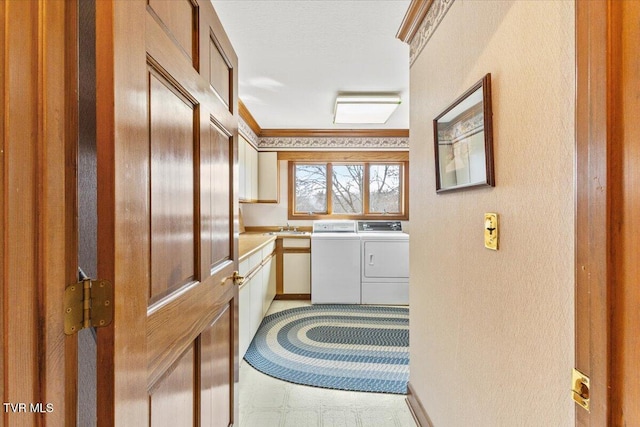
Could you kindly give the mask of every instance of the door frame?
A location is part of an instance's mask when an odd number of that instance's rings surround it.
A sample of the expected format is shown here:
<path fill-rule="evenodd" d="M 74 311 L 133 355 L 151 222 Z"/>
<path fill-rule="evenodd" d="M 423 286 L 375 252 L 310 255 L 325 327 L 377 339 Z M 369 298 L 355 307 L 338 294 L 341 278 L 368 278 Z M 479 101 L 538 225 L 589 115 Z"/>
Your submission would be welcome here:
<path fill-rule="evenodd" d="M 607 6 L 605 1 L 576 2 L 576 152 L 575 156 L 576 174 L 575 188 L 576 200 L 575 287 L 575 368 L 590 377 L 591 413 L 576 405 L 576 426 L 607 425 L 608 377 L 607 361 L 608 357 L 608 271 L 610 264 L 607 238 L 610 189 L 608 185 L 607 154 L 608 133 L 607 93 L 609 89 L 607 78 Z"/>
<path fill-rule="evenodd" d="M 630 337 L 638 333 L 638 328 L 624 311 L 625 298 L 640 299 L 638 270 L 624 269 L 624 264 L 633 261 L 632 247 L 640 240 L 637 228 L 632 229 L 625 200 L 634 191 L 630 184 L 640 167 L 639 160 L 628 155 L 630 144 L 638 144 L 631 140 L 625 141 L 624 116 L 631 117 L 638 108 L 638 102 L 624 97 L 623 66 L 624 45 L 630 37 L 623 27 L 623 2 L 607 0 L 576 1 L 576 182 L 575 321 L 575 367 L 590 378 L 590 413 L 576 405 L 576 425 L 583 426 L 621 425 L 624 421 L 623 408 L 631 393 L 637 393 L 637 384 L 628 384 L 622 381 L 629 366 L 621 366 Z"/>
<path fill-rule="evenodd" d="M 0 41 L 3 46 L 0 63 L 4 75 L 0 82 L 2 120 L 0 126 L 0 279 L 2 283 L 0 327 L 4 330 L 0 364 L 1 397 L 3 402 L 26 405 L 16 411 L 3 408 L 0 425 L 28 424 L 45 426 L 76 425 L 77 337 L 64 335 L 63 308 L 64 287 L 77 281 L 76 155 L 77 147 L 77 57 L 76 37 L 77 7 L 76 2 L 63 2 L 6 0 L 0 7 Z"/>

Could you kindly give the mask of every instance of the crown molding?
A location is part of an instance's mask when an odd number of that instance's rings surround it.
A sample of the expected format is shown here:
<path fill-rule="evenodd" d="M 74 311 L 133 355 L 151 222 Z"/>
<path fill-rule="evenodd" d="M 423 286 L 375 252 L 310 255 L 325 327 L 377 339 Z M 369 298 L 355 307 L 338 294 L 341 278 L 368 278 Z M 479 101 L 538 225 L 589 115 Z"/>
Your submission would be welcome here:
<path fill-rule="evenodd" d="M 336 138 L 378 138 L 382 137 L 387 138 L 409 138 L 409 129 L 367 129 L 363 130 L 353 129 L 269 129 L 263 129 L 259 136 L 261 138 L 291 138 L 289 137 L 304 138 L 331 137 Z"/>
<path fill-rule="evenodd" d="M 398 31 L 395 37 L 406 43 L 410 44 L 421 25 L 431 6 L 434 0 L 412 0 L 409 6 Z"/>
<path fill-rule="evenodd" d="M 413 39 L 410 44 L 410 66 L 412 66 L 439 26 L 451 6 L 455 0 L 433 0 L 429 9 Z"/>
<path fill-rule="evenodd" d="M 259 140 L 259 149 L 266 151 L 298 150 L 402 150 L 409 150 L 409 138 L 395 137 L 324 137 L 261 137 Z"/>
<path fill-rule="evenodd" d="M 436 30 L 451 6 L 455 0 L 412 0 L 396 37 L 406 43 L 410 45 L 410 66 L 412 66 Z"/>
<path fill-rule="evenodd" d="M 320 151 L 298 150 L 290 150 L 288 151 L 278 151 L 277 156 L 278 160 L 296 161 L 328 161 L 337 162 L 360 161 L 402 162 L 409 161 L 409 151 L 354 151 L 330 150 Z"/>
<path fill-rule="evenodd" d="M 255 119 L 244 104 L 241 99 L 238 99 L 238 109 L 240 117 L 251 129 L 259 137 L 262 131 L 262 130 Z"/>
<path fill-rule="evenodd" d="M 238 121 L 238 133 L 246 140 L 257 149 L 259 144 L 259 138 L 241 117 Z"/>
<path fill-rule="evenodd" d="M 262 129 L 257 123 L 244 104 L 239 100 L 239 113 L 240 117 L 238 127 L 240 132 L 254 145 L 261 150 L 298 150 L 302 149 L 325 150 L 408 150 L 409 138 L 409 129 Z"/>

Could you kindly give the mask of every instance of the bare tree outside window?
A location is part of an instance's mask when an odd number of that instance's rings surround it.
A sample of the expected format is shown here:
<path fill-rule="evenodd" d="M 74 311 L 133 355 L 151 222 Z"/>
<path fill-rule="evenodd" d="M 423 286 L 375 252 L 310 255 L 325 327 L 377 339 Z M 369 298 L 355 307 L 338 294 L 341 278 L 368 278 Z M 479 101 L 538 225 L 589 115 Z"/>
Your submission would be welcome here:
<path fill-rule="evenodd" d="M 295 208 L 296 212 L 323 213 L 327 213 L 327 166 L 324 164 L 296 164 L 295 169 Z"/>
<path fill-rule="evenodd" d="M 293 204 L 291 212 L 294 216 L 312 214 L 316 217 L 336 215 L 341 218 L 365 218 L 369 217 L 380 218 L 397 218 L 406 216 L 406 199 L 404 183 L 406 170 L 406 165 L 401 162 L 365 162 L 351 163 L 315 162 L 311 161 L 307 163 L 292 163 L 290 184 L 293 188 Z"/>
<path fill-rule="evenodd" d="M 401 212 L 400 166 L 396 164 L 379 165 L 371 164 L 369 170 L 370 174 L 369 185 L 369 208 L 370 212 L 383 213 L 396 213 Z"/>
<path fill-rule="evenodd" d="M 333 213 L 342 214 L 359 214 L 363 212 L 363 207 L 362 194 L 363 196 L 364 168 L 362 165 L 333 165 L 332 170 L 332 195 Z"/>

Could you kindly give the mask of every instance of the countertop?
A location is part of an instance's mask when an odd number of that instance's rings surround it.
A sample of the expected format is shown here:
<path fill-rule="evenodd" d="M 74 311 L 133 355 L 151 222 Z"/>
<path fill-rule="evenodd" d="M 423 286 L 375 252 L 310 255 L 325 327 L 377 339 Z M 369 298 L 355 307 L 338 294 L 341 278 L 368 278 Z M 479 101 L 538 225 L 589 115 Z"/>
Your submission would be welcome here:
<path fill-rule="evenodd" d="M 239 260 L 241 261 L 248 256 L 254 252 L 260 249 L 267 244 L 276 240 L 277 236 L 273 235 L 266 235 L 261 232 L 246 232 L 240 234 L 238 242 L 239 256 Z"/>
<path fill-rule="evenodd" d="M 271 227 L 273 229 L 257 231 L 249 231 L 239 234 L 239 260 L 241 261 L 254 252 L 260 249 L 268 243 L 274 241 L 279 238 L 294 239 L 310 239 L 310 234 L 305 234 L 295 235 L 295 234 L 283 236 L 271 235 L 265 234 L 266 232 L 279 230 L 279 227 Z"/>

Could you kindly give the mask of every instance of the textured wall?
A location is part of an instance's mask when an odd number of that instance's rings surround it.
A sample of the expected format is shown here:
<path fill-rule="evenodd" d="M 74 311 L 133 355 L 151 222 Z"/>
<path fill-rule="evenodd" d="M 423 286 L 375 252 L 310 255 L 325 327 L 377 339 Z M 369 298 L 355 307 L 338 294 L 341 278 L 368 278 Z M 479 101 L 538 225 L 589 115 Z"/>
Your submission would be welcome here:
<path fill-rule="evenodd" d="M 411 291 L 411 383 L 435 426 L 565 426 L 574 425 L 574 407 L 570 399 L 569 381 L 574 355 L 573 333 L 574 193 L 574 3 L 569 1 L 474 1 L 456 0 L 411 69 Z M 435 189 L 432 119 L 487 72 L 492 72 L 496 187 L 437 195 Z M 501 226 L 500 249 L 497 253 L 483 247 L 483 212 L 499 212 Z"/>

